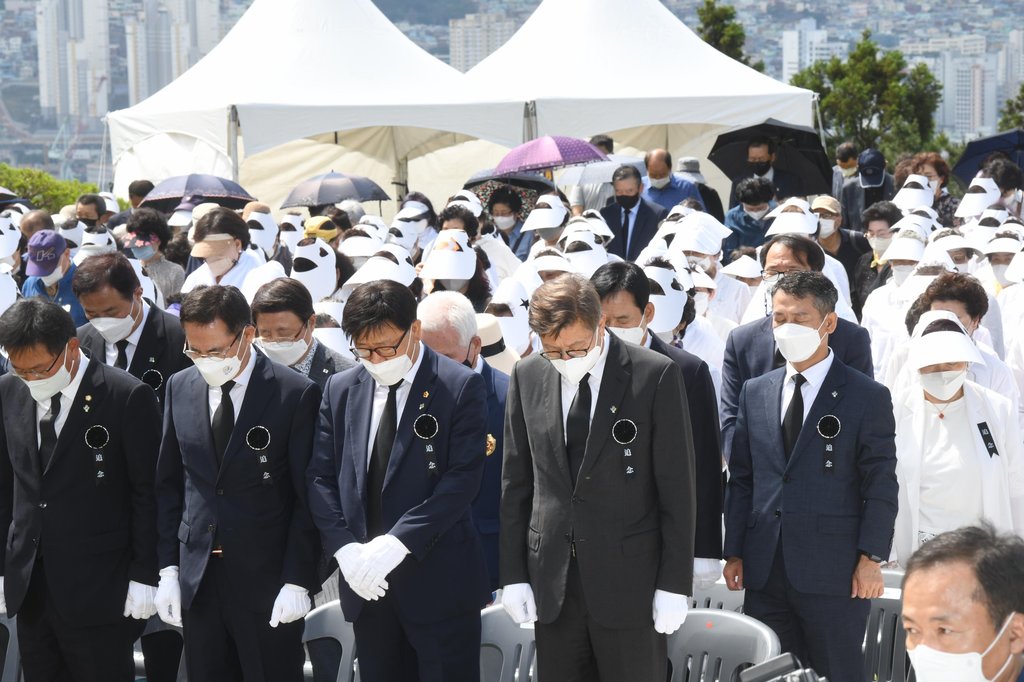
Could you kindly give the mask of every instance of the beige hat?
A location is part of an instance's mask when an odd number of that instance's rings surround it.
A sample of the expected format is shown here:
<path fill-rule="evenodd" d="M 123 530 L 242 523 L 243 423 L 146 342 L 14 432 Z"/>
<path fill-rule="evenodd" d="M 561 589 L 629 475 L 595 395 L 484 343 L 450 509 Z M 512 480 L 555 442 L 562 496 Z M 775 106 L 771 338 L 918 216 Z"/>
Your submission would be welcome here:
<path fill-rule="evenodd" d="M 839 201 L 834 197 L 827 195 L 819 195 L 813 202 L 811 206 L 811 211 L 813 212 L 820 209 L 823 209 L 830 213 L 837 215 L 841 215 L 841 207 Z"/>
<path fill-rule="evenodd" d="M 230 252 L 230 247 L 235 239 L 231 234 L 223 233 L 214 233 L 206 236 L 202 241 L 196 242 L 191 251 L 192 257 L 207 259 L 226 254 Z"/>
<path fill-rule="evenodd" d="M 520 359 L 520 355 L 506 345 L 502 335 L 502 330 L 497 318 L 493 315 L 488 313 L 480 313 L 476 315 L 479 336 L 482 344 L 481 353 L 485 361 L 495 369 L 507 375 L 511 375 L 514 366 Z"/>

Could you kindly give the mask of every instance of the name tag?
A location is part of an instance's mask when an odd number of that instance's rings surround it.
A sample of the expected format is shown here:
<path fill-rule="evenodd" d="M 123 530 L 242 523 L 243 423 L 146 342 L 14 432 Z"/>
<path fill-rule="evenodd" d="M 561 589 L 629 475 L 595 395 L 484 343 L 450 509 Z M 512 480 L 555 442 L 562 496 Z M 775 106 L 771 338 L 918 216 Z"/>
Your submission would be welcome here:
<path fill-rule="evenodd" d="M 991 430 L 986 422 L 982 422 L 977 425 L 983 441 L 990 457 L 998 456 L 999 454 Z"/>

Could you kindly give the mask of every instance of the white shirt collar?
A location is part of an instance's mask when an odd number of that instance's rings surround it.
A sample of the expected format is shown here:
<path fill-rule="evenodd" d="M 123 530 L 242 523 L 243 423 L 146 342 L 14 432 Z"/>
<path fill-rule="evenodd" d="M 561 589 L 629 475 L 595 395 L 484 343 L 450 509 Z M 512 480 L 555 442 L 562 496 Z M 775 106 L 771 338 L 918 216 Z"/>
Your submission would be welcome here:
<path fill-rule="evenodd" d="M 482 354 L 478 354 L 477 362 L 472 370 L 478 374 L 482 374 L 484 366 L 484 362 Z"/>
<path fill-rule="evenodd" d="M 129 345 L 137 347 L 143 330 L 147 322 L 150 311 L 150 307 L 143 298 L 142 303 L 142 316 L 140 321 L 136 328 L 126 337 Z"/>
<path fill-rule="evenodd" d="M 237 376 L 233 380 L 236 386 L 247 386 L 250 382 L 256 360 L 257 350 L 254 346 L 250 345 L 250 352 L 249 359 L 245 366 Z"/>
<path fill-rule="evenodd" d="M 830 347 L 826 358 L 800 373 L 793 367 L 791 363 L 787 362 L 785 380 L 787 383 L 798 373 L 802 375 L 809 386 L 820 389 L 832 365 L 834 357 Z"/>

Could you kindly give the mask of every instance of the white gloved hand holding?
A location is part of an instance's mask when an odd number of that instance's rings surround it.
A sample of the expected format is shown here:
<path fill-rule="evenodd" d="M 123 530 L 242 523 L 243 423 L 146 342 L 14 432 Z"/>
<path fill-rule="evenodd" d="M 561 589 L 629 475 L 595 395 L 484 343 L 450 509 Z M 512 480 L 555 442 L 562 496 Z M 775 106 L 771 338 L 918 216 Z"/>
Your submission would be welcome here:
<path fill-rule="evenodd" d="M 401 541 L 394 536 L 385 534 L 377 537 L 365 544 L 362 551 L 362 564 L 357 571 L 354 582 L 363 590 L 372 592 L 377 588 L 382 587 L 386 578 L 402 561 L 409 551 Z"/>
<path fill-rule="evenodd" d="M 156 614 L 155 598 L 157 591 L 156 587 L 133 581 L 129 581 L 128 589 L 123 616 L 145 621 Z"/>
<path fill-rule="evenodd" d="M 515 623 L 520 625 L 537 621 L 537 610 L 533 592 L 529 583 L 517 583 L 504 586 L 501 599 L 502 606 Z"/>
<path fill-rule="evenodd" d="M 311 603 L 308 592 L 305 588 L 291 584 L 285 584 L 280 591 L 273 606 L 271 618 L 269 622 L 270 626 L 275 628 L 281 623 L 287 624 L 303 618 L 311 609 Z"/>
<path fill-rule="evenodd" d="M 366 590 L 358 586 L 355 582 L 355 578 L 363 564 L 363 545 L 357 542 L 352 542 L 340 548 L 334 555 L 339 565 L 342 575 L 352 590 L 361 598 L 367 601 L 372 601 L 384 596 L 388 583 L 384 581 L 374 589 Z"/>
<path fill-rule="evenodd" d="M 693 566 L 693 587 L 695 591 L 698 589 L 707 589 L 713 586 L 722 575 L 722 567 L 719 559 L 701 558 L 695 558 Z"/>
<path fill-rule="evenodd" d="M 7 611 L 6 600 L 4 589 L 4 577 L 0 575 L 0 611 L 5 615 L 7 615 Z"/>
<path fill-rule="evenodd" d="M 656 589 L 653 602 L 653 618 L 656 632 L 663 634 L 670 635 L 680 628 L 685 621 L 689 608 L 690 600 L 688 596 L 668 592 Z"/>
<path fill-rule="evenodd" d="M 181 594 L 178 579 L 179 570 L 177 566 L 169 566 L 160 570 L 159 574 L 160 578 L 154 600 L 157 613 L 162 621 L 170 625 L 178 627 L 182 627 L 181 612 Z"/>

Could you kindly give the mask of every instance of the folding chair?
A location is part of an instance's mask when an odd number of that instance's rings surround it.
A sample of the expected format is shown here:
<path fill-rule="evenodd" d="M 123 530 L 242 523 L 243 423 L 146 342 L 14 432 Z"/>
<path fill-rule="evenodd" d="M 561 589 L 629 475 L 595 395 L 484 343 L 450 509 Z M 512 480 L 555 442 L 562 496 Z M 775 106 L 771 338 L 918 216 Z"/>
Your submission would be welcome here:
<path fill-rule="evenodd" d="M 744 591 L 730 591 L 723 579 L 721 579 L 709 588 L 696 590 L 691 600 L 691 608 L 698 609 L 715 609 L 731 611 L 742 613 L 744 598 Z"/>
<path fill-rule="evenodd" d="M 20 661 L 20 652 L 18 644 L 16 618 L 0 614 L 0 630 L 2 630 L 2 636 L 6 638 L 2 668 L 2 676 L 0 682 L 19 682 L 21 678 Z"/>
<path fill-rule="evenodd" d="M 352 625 L 346 621 L 340 606 L 340 602 L 336 600 L 318 607 L 306 615 L 303 642 L 306 646 L 309 659 L 312 665 L 314 682 L 352 682 L 355 678 L 355 639 Z"/>
<path fill-rule="evenodd" d="M 904 573 L 903 569 L 891 568 L 893 569 L 882 569 L 883 580 L 885 588 L 890 588 L 898 590 L 902 590 L 902 582 L 904 577 Z"/>
<path fill-rule="evenodd" d="M 481 681 L 486 682 L 531 682 L 537 682 L 536 677 L 531 675 L 536 653 L 534 630 L 530 628 L 522 628 L 511 619 L 500 604 L 486 608 L 481 612 L 482 626 L 481 651 Z"/>
<path fill-rule="evenodd" d="M 697 609 L 690 611 L 682 628 L 668 638 L 668 655 L 671 668 L 670 682 L 732 682 L 737 679 L 741 670 L 768 660 L 781 652 L 779 640 L 769 627 L 750 617 L 727 610 L 715 609 Z"/>
<path fill-rule="evenodd" d="M 872 601 L 865 637 L 865 679 L 880 682 L 908 682 L 913 680 L 913 675 L 908 676 L 908 662 L 904 632 L 901 619 L 901 596 L 898 591 L 887 589 L 887 595 Z"/>

